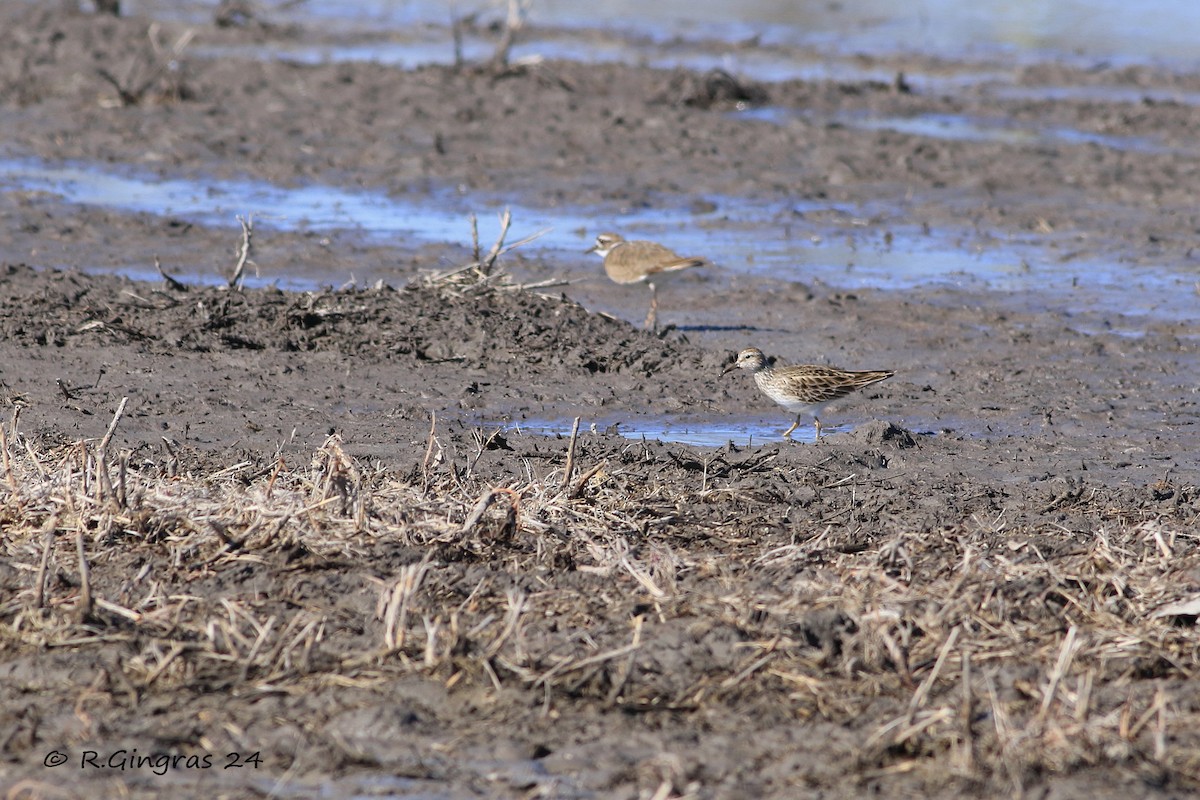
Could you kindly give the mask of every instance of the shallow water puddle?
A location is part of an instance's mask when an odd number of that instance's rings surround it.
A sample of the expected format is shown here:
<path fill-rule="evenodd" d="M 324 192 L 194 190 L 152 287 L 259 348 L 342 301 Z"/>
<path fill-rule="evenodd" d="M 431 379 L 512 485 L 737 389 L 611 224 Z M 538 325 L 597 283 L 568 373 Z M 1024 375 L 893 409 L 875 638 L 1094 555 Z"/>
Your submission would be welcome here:
<path fill-rule="evenodd" d="M 1104 85 L 1086 86 L 1030 86 L 1009 85 L 989 87 L 989 93 L 1002 98 L 1038 101 L 1061 101 L 1140 104 L 1147 101 L 1159 103 L 1174 103 L 1182 105 L 1200 105 L 1200 92 L 1169 89 L 1157 89 L 1150 87 Z"/>
<path fill-rule="evenodd" d="M 663 417 L 659 418 L 624 420 L 616 418 L 581 419 L 580 432 L 615 434 L 634 441 L 647 440 L 701 447 L 723 447 L 732 442 L 735 446 L 752 446 L 772 442 L 784 442 L 783 434 L 790 422 L 786 419 L 777 423 L 764 421 L 732 420 L 725 419 L 718 422 Z M 540 436 L 570 438 L 574 420 L 526 420 L 518 423 L 502 423 L 506 429 Z M 811 425 L 801 425 L 792 435 L 793 442 L 810 443 L 815 442 L 815 432 Z M 823 425 L 823 435 L 846 432 L 853 428 L 848 425 Z"/>
<path fill-rule="evenodd" d="M 681 252 L 704 253 L 723 268 L 793 280 L 817 277 L 835 284 L 889 288 L 908 287 L 946 276 L 971 274 L 998 278 L 1019 268 L 1020 258 L 1006 252 L 966 254 L 959 247 L 903 229 L 894 230 L 888 243 L 848 242 L 836 233 L 828 239 L 812 233 L 815 229 L 829 233 L 828 226 L 803 224 L 804 234 L 764 240 L 762 227 L 794 228 L 798 214 L 831 211 L 828 206 L 794 203 L 756 206 L 733 198 L 714 198 L 711 211 L 701 213 L 647 208 L 608 211 L 528 208 L 509 204 L 516 226 L 510 240 L 532 231 L 547 230 L 530 248 L 564 253 L 579 262 L 598 231 L 612 227 L 632 237 L 659 238 Z M 488 198 L 468 198 L 448 190 L 416 200 L 393 198 L 379 192 L 355 191 L 320 185 L 285 188 L 253 180 L 186 180 L 122 174 L 76 165 L 52 166 L 29 160 L 0 159 L 0 185 L 57 195 L 67 202 L 177 217 L 208 226 L 235 226 L 237 214 L 253 213 L 257 225 L 280 230 L 353 231 L 369 237 L 386 239 L 400 236 L 431 242 L 463 243 L 469 240 L 469 213 L 480 208 L 481 238 L 486 239 L 491 224 L 487 208 L 499 213 L 505 205 Z M 761 245 L 748 251 L 746 240 L 758 239 Z M 851 210 L 839 215 L 851 220 Z"/>
<path fill-rule="evenodd" d="M 989 236 L 972 230 L 928 232 L 915 225 L 891 222 L 904 218 L 903 209 L 881 202 L 869 208 L 841 208 L 811 202 L 755 203 L 732 197 L 710 196 L 703 211 L 665 207 L 635 208 L 533 208 L 506 203 L 495 197 L 465 195 L 448 188 L 406 198 L 317 184 L 288 188 L 252 180 L 192 180 L 80 165 L 49 165 L 34 160 L 0 159 L 0 189 L 44 193 L 55 201 L 180 218 L 202 225 L 237 229 L 236 215 L 252 213 L 257 227 L 286 231 L 351 232 L 374 240 L 462 244 L 470 240 L 469 214 L 478 213 L 481 239 L 488 243 L 496 230 L 495 216 L 508 206 L 515 222 L 508 241 L 542 230 L 545 235 L 526 246 L 528 251 L 552 254 L 552 260 L 571 265 L 599 263 L 583 253 L 600 230 L 617 230 L 629 237 L 661 240 L 682 254 L 704 254 L 724 271 L 795 281 L 819 280 L 841 288 L 908 289 L 933 284 L 1029 293 L 1044 303 L 1179 319 L 1193 314 L 1195 276 L 1165 267 L 1132 267 L 1114 262 L 1059 261 L 1046 237 L 1027 240 Z M 284 288 L 304 290 L 344 281 L 344 276 L 258 277 L 250 285 L 275 283 Z M 158 275 L 135 268 L 119 271 L 131 278 L 157 280 Z M 204 280 L 204 276 L 179 274 L 188 281 Z"/>
<path fill-rule="evenodd" d="M 889 83 L 895 79 L 894 69 L 865 67 L 855 60 L 811 52 L 787 53 L 769 49 L 721 48 L 719 43 L 651 43 L 613 38 L 600 40 L 564 32 L 554 36 L 520 41 L 510 51 L 510 61 L 517 63 L 554 59 L 588 63 L 633 63 L 659 69 L 685 69 L 701 72 L 719 69 L 745 79 L 767 82 L 792 80 Z M 426 32 L 422 38 L 391 39 L 367 42 L 280 44 L 268 48 L 244 45 L 220 46 L 194 46 L 188 52 L 203 58 L 245 58 L 311 64 L 366 62 L 408 69 L 429 65 L 452 66 L 458 57 L 448 30 Z M 988 69 L 973 70 L 965 67 L 949 75 L 936 75 L 905 71 L 905 81 L 919 91 L 950 91 L 957 87 L 993 82 L 1011 83 L 1011 75 Z M 461 46 L 461 58 L 467 63 L 487 61 L 494 53 L 493 43 L 465 36 Z"/>
<path fill-rule="evenodd" d="M 721 70 L 741 78 L 770 83 L 792 80 L 891 84 L 896 78 L 895 68 L 865 66 L 856 58 L 806 51 L 785 52 L 773 49 L 721 48 L 719 43 L 672 42 L 668 44 L 577 36 L 568 31 L 552 37 L 521 41 L 510 50 L 512 63 L 534 63 L 548 58 L 588 63 L 633 63 L 660 69 L 684 69 L 700 72 Z M 248 45 L 197 45 L 188 52 L 199 57 L 274 60 L 311 65 L 362 61 L 409 70 L 428 65 L 450 66 L 460 58 L 467 63 L 484 63 L 494 54 L 492 42 L 465 36 L 457 53 L 448 29 L 427 29 L 422 37 L 346 43 L 277 43 L 267 47 Z M 962 63 L 949 72 L 935 74 L 906 69 L 903 80 L 917 93 L 950 93 L 968 87 L 981 87 L 994 97 L 1035 101 L 1060 101 L 1139 104 L 1148 101 L 1200 106 L 1200 92 L 1110 85 L 1084 86 L 1016 86 L 1017 73 Z M 942 138 L 1022 144 L 1060 143 L 1073 144 L 1092 143 L 1113 149 L 1157 153 L 1177 152 L 1146 137 L 1124 137 L 1090 133 L 1067 128 L 1022 128 L 1005 122 L 943 115 L 866 120 L 838 119 L 842 124 L 869 129 L 884 129 Z M 785 109 L 759 108 L 745 111 L 746 118 L 784 122 L 796 114 Z"/>
<path fill-rule="evenodd" d="M 411 199 L 391 197 L 381 192 L 314 184 L 288 188 L 249 179 L 240 180 L 162 178 L 127 170 L 120 173 L 86 165 L 50 165 L 33 160 L 0 158 L 0 188 L 49 193 L 71 203 L 179 218 L 209 226 L 236 226 L 235 216 L 251 213 L 259 227 L 292 231 L 350 231 L 378 239 L 415 238 L 428 242 L 464 243 L 470 240 L 469 214 L 478 214 L 481 239 L 487 241 L 493 212 L 497 217 L 506 208 L 511 211 L 514 227 L 508 241 L 539 231 L 546 232 L 533 243 L 533 249 L 555 250 L 582 256 L 598 231 L 614 225 L 627 232 L 670 231 L 677 250 L 721 241 L 719 230 L 707 228 L 735 214 L 740 220 L 763 222 L 771 217 L 817 206 L 755 207 L 731 198 L 715 198 L 710 212 L 675 211 L 657 208 L 619 209 L 537 209 L 483 196 L 466 196 L 446 187 Z M 698 231 L 701 239 L 688 242 L 689 233 Z"/>
<path fill-rule="evenodd" d="M 235 215 L 251 213 L 262 226 L 284 230 L 353 230 L 368 236 L 416 235 L 428 241 L 469 241 L 469 209 L 454 202 L 449 191 L 444 196 L 412 203 L 393 199 L 381 193 L 346 190 L 322 184 L 285 188 L 259 181 L 167 179 L 115 173 L 84 166 L 52 166 L 25 160 L 0 159 L 0 183 L 13 185 L 23 190 L 43 191 L 60 196 L 67 202 L 112 208 L 124 211 L 182 217 L 196 223 L 214 226 L 236 225 Z M 540 212 L 513 206 L 513 216 L 524 225 L 537 224 Z M 586 226 L 586 218 L 556 219 L 565 225 Z"/>
<path fill-rule="evenodd" d="M 1145 0 L 1139 4 L 1121 0 L 1082 0 L 1066 3 L 1014 3 L 1009 0 L 980 0 L 966 7 L 958 0 L 914 0 L 910 2 L 798 3 L 775 0 L 661 0 L 652 4 L 639 0 L 540 0 L 530 5 L 529 18 L 533 32 L 539 26 L 630 31 L 661 44 L 682 37 L 814 47 L 842 55 L 919 53 L 953 59 L 1003 58 L 1010 63 L 1052 59 L 1086 63 L 1097 58 L 1119 64 L 1176 61 L 1192 64 L 1196 60 L 1195 32 L 1200 26 L 1200 6 L 1192 0 Z M 440 0 L 351 0 L 339 2 L 262 2 L 264 17 L 274 23 L 292 23 L 346 31 L 401 32 L 423 25 L 448 26 L 456 6 Z M 212 4 L 179 0 L 125 0 L 126 11 L 189 21 L 211 20 Z M 482 11 L 478 25 L 503 19 L 504 3 L 457 3 L 459 16 Z"/>
<path fill-rule="evenodd" d="M 645 440 L 707 448 L 722 448 L 731 443 L 739 447 L 750 447 L 776 443 L 816 444 L 815 430 L 810 418 L 793 431 L 790 441 L 782 436 L 792 420 L 785 412 L 780 418 L 723 418 L 719 421 L 671 418 L 626 419 L 610 416 L 593 419 L 581 418 L 579 433 L 614 434 L 633 441 Z M 915 423 L 897 419 L 895 423 L 914 435 L 945 436 L 971 439 L 1021 435 L 1020 424 L 1010 421 L 970 419 L 946 416 Z M 573 419 L 542 420 L 531 419 L 518 422 L 487 423 L 484 427 L 498 427 L 513 432 L 569 440 L 573 425 Z M 852 419 L 822 424 L 822 440 L 834 435 L 852 433 L 870 417 L 850 415 Z"/>
<path fill-rule="evenodd" d="M 952 140 L 1027 145 L 1060 144 L 1076 145 L 1091 144 L 1116 150 L 1160 154 L 1185 152 L 1157 142 L 1147 137 L 1113 136 L 1060 127 L 1045 128 L 1015 125 L 1009 121 L 948 114 L 927 114 L 909 117 L 891 116 L 872 116 L 864 114 L 841 114 L 830 118 L 828 122 L 864 130 L 892 131 L 907 134 Z M 784 124 L 793 119 L 802 118 L 817 122 L 822 121 L 801 110 L 775 107 L 762 107 L 732 113 L 736 118 L 758 120 Z"/>

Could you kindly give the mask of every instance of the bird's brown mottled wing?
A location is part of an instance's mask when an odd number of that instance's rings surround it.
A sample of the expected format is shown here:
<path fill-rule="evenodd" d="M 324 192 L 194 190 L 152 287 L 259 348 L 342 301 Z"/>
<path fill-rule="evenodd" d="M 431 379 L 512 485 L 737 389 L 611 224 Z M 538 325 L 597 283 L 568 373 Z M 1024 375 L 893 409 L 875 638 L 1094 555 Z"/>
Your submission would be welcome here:
<path fill-rule="evenodd" d="M 789 392 L 805 402 L 816 404 L 836 400 L 864 387 L 886 379 L 895 374 L 891 371 L 848 371 L 830 367 L 815 365 L 777 367 L 774 376 L 785 382 Z"/>
<path fill-rule="evenodd" d="M 623 244 L 611 252 L 605 260 L 605 268 L 610 278 L 619 283 L 629 283 L 641 280 L 651 275 L 675 271 L 703 265 L 705 260 L 697 258 L 683 258 L 664 246 L 648 241 L 631 241 Z"/>

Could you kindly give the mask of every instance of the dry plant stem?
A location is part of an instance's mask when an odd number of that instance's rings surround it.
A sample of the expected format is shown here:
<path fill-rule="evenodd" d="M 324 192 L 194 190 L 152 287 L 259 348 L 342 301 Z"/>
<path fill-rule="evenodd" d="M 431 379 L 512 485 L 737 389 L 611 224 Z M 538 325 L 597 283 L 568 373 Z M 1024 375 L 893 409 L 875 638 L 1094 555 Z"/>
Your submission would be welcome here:
<path fill-rule="evenodd" d="M 437 420 L 436 411 L 430 411 L 431 422 L 430 429 L 427 441 L 427 445 L 422 465 L 422 471 L 423 479 L 422 492 L 427 491 L 429 486 L 430 472 L 430 464 L 436 439 L 436 424 Z"/>
<path fill-rule="evenodd" d="M 154 263 L 157 271 L 167 284 L 169 288 L 175 291 L 184 292 L 188 291 L 188 286 L 166 272 L 162 266 L 158 254 L 154 254 Z"/>
<path fill-rule="evenodd" d="M 502 247 L 498 249 L 495 257 L 490 257 L 493 262 L 500 256 L 504 255 L 513 250 L 540 238 L 550 232 L 551 228 L 545 228 L 516 241 Z"/>
<path fill-rule="evenodd" d="M 566 462 L 562 479 L 560 485 L 564 488 L 569 485 L 573 472 L 577 440 L 581 417 L 577 415 L 573 421 L 572 429 L 568 447 Z"/>
<path fill-rule="evenodd" d="M 149 688 L 186 649 L 183 644 L 177 642 L 172 644 L 170 651 L 164 656 L 160 660 L 153 670 L 148 674 L 142 683 L 141 688 L 144 689 Z"/>
<path fill-rule="evenodd" d="M 36 586 L 34 600 L 34 606 L 39 609 L 45 607 L 46 578 L 50 556 L 54 542 L 58 519 L 57 514 L 48 520 L 43 527 L 44 542 L 38 569 L 35 580 Z"/>
<path fill-rule="evenodd" d="M 971 683 L 971 663 L 970 650 L 964 644 L 961 654 L 961 701 L 960 720 L 962 728 L 962 755 L 964 771 L 970 773 L 974 768 L 974 734 L 972 728 L 972 707 L 973 703 Z"/>
<path fill-rule="evenodd" d="M 123 397 L 120 402 L 107 430 L 99 445 L 99 450 L 102 455 L 106 452 L 109 443 L 126 408 L 129 397 Z"/>
<path fill-rule="evenodd" d="M 102 449 L 97 448 L 94 457 L 94 464 L 96 472 L 96 500 L 98 504 L 103 503 L 105 499 L 110 497 L 116 500 L 116 496 L 109 472 L 106 454 Z"/>
<path fill-rule="evenodd" d="M 511 220 L 511 213 L 507 208 L 501 217 L 501 229 L 497 239 L 489 253 L 489 257 L 480 259 L 479 250 L 477 219 L 473 212 L 470 216 L 472 230 L 473 252 L 473 262 L 431 277 L 431 282 L 438 283 L 472 270 L 478 270 L 486 277 L 496 259 L 501 252 Z"/>
<path fill-rule="evenodd" d="M 626 684 L 633 667 L 637 650 L 641 645 L 642 633 L 645 620 L 645 614 L 639 614 L 633 619 L 634 632 L 631 644 L 632 650 L 627 658 L 620 668 L 620 675 L 613 683 L 605 701 L 610 705 L 617 703 Z"/>
<path fill-rule="evenodd" d="M 426 574 L 429 568 L 433 552 L 431 549 L 420 562 L 406 565 L 400 569 L 400 574 L 389 589 L 380 598 L 381 609 L 377 607 L 377 613 L 381 611 L 384 621 L 384 643 L 388 652 L 394 652 L 403 647 L 406 637 L 407 619 L 411 602 Z"/>
<path fill-rule="evenodd" d="M 116 502 L 122 509 L 126 509 L 130 504 L 127 485 L 128 479 L 128 471 L 130 471 L 130 456 L 134 454 L 129 450 L 122 450 L 120 460 L 116 466 Z"/>
<path fill-rule="evenodd" d="M 248 263 L 253 264 L 249 259 L 251 250 L 253 227 L 252 213 L 245 216 L 237 215 L 236 218 L 242 229 L 242 239 L 238 251 L 238 259 L 234 269 L 227 283 L 227 287 L 241 290 L 244 278 L 245 267 Z"/>
<path fill-rule="evenodd" d="M 488 660 L 496 656 L 511 636 L 515 633 L 519 626 L 521 616 L 524 612 L 527 598 L 523 593 L 511 589 L 506 592 L 507 608 L 504 625 L 501 631 L 485 651 L 483 655 L 484 659 Z"/>
<path fill-rule="evenodd" d="M 511 523 L 515 524 L 515 516 L 519 503 L 519 495 L 515 491 L 505 488 L 492 488 L 484 492 L 479 498 L 463 525 L 460 532 L 467 535 L 478 523 L 497 496 L 503 494 L 510 495 L 511 501 L 509 518 Z"/>
<path fill-rule="evenodd" d="M 507 66 L 512 46 L 515 42 L 516 35 L 523 26 L 525 14 L 528 8 L 529 0 L 508 0 L 508 6 L 505 25 L 493 56 L 492 63 L 493 68 L 498 69 Z"/>
<path fill-rule="evenodd" d="M 578 498 L 589 481 L 603 470 L 607 462 L 601 462 L 590 469 L 585 473 L 576 481 L 568 495 L 570 499 Z"/>
<path fill-rule="evenodd" d="M 1095 674 L 1094 670 L 1088 669 L 1078 680 L 1076 688 L 1076 704 L 1074 716 L 1076 722 L 1082 724 L 1086 723 L 1090 704 L 1091 692 Z"/>
<path fill-rule="evenodd" d="M 463 49 L 463 22 L 457 11 L 456 4 L 452 2 L 450 5 L 451 19 L 451 28 L 453 44 L 454 63 L 454 67 L 457 71 L 462 68 L 464 62 Z"/>
<path fill-rule="evenodd" d="M 460 532 L 464 534 L 468 534 L 480 520 L 498 492 L 494 489 L 488 489 L 479 497 L 472 510 L 464 522 Z"/>
<path fill-rule="evenodd" d="M 472 237 L 472 258 L 474 263 L 480 263 L 480 248 L 478 228 L 478 220 L 475 213 L 471 212 L 469 217 Z"/>
<path fill-rule="evenodd" d="M 537 282 L 516 284 L 499 287 L 507 291 L 523 292 L 556 287 L 573 285 L 577 283 L 581 283 L 588 279 L 548 278 Z M 553 297 L 550 295 L 539 295 L 546 297 Z"/>
<path fill-rule="evenodd" d="M 93 601 L 90 571 L 84 548 L 84 539 L 82 529 L 77 529 L 75 538 L 80 572 L 80 590 L 79 601 L 76 609 L 77 621 L 82 622 L 91 617 L 93 610 Z"/>
<path fill-rule="evenodd" d="M 1076 626 L 1072 625 L 1064 639 L 1059 651 L 1055 666 L 1049 680 L 1037 718 L 1037 723 L 1042 724 L 1045 720 L 1059 685 L 1068 670 L 1077 650 L 1076 640 L 1077 632 Z"/>
<path fill-rule="evenodd" d="M 0 455 L 2 455 L 6 479 L 11 490 L 13 498 L 17 502 L 18 508 L 21 508 L 20 494 L 19 487 L 12 466 L 8 440 L 3 425 L 0 425 Z"/>
<path fill-rule="evenodd" d="M 1166 714 L 1167 710 L 1165 693 L 1161 685 L 1157 688 L 1154 706 L 1157 707 L 1157 723 L 1154 736 L 1154 759 L 1160 763 L 1164 763 L 1166 756 Z"/>
<path fill-rule="evenodd" d="M 286 462 L 282 457 L 278 457 L 275 467 L 268 482 L 265 493 L 267 499 L 270 499 L 277 481 L 282 470 L 286 468 Z"/>
<path fill-rule="evenodd" d="M 943 645 L 929 674 L 914 694 L 910 702 L 906 722 L 907 726 L 912 724 L 916 713 L 924 704 L 949 654 L 957 642 L 961 631 L 961 626 L 954 628 Z"/>
<path fill-rule="evenodd" d="M 604 652 L 575 661 L 568 661 L 554 667 L 534 681 L 534 686 L 548 684 L 552 678 L 566 672 L 574 671 L 621 657 L 636 652 L 641 646 L 640 641 Z"/>
<path fill-rule="evenodd" d="M 158 42 L 159 25 L 155 23 L 149 27 L 147 34 L 157 60 L 146 79 L 135 85 L 135 74 L 141 71 L 138 61 L 132 62 L 124 80 L 119 79 L 103 67 L 98 67 L 96 73 L 116 90 L 123 106 L 135 106 L 140 104 L 148 92 L 163 75 L 171 72 L 174 65 L 195 36 L 195 32 L 191 30 L 185 31 L 167 52 Z M 179 86 L 171 87 L 177 91 Z"/>
<path fill-rule="evenodd" d="M 496 260 L 502 252 L 505 239 L 511 223 L 511 211 L 507 207 L 502 214 L 500 220 L 501 226 L 499 234 L 491 249 L 480 265 L 481 270 L 485 276 L 490 274 L 494 266 Z"/>
<path fill-rule="evenodd" d="M 513 250 L 539 238 L 547 233 L 550 229 L 544 229 L 508 245 L 504 244 L 511 221 L 511 212 L 507 208 L 501 216 L 501 230 L 495 242 L 486 256 L 479 257 L 478 233 L 474 215 L 471 215 L 472 227 L 474 260 L 469 263 L 445 272 L 432 275 L 427 279 L 434 284 L 442 283 L 461 274 L 476 270 L 484 278 L 489 278 L 499 257 Z"/>
<path fill-rule="evenodd" d="M 666 593 L 654 583 L 650 576 L 636 566 L 629 560 L 627 555 L 622 555 L 619 561 L 619 565 L 627 571 L 650 595 L 656 599 L 660 599 L 666 596 Z"/>

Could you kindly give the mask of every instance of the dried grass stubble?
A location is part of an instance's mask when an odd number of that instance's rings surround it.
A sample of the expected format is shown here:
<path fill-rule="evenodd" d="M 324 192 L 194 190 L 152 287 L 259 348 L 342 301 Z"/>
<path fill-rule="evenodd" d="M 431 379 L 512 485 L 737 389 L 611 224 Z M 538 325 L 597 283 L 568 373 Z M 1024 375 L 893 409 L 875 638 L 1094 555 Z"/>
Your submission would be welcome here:
<path fill-rule="evenodd" d="M 1019 514 L 1008 496 L 947 486 L 944 524 L 904 529 L 905 488 L 813 451 L 782 459 L 771 449 L 699 459 L 667 446 L 576 434 L 539 474 L 527 465 L 501 484 L 485 481 L 473 471 L 488 437 L 450 437 L 433 421 L 423 463 L 404 472 L 358 463 L 334 436 L 304 465 L 246 463 L 177 475 L 145 457 L 114 456 L 87 442 L 49 448 L 8 430 L 3 439 L 3 554 L 21 587 L 0 605 L 7 659 L 33 648 L 75 652 L 115 648 L 122 680 L 139 692 L 305 693 L 315 686 L 375 686 L 409 673 L 487 692 L 518 687 L 538 697 L 545 710 L 578 704 L 633 712 L 753 714 L 757 720 L 820 719 L 859 731 L 858 777 L 909 772 L 928 782 L 966 780 L 1019 789 L 1046 772 L 1103 765 L 1142 779 L 1197 785 L 1200 714 L 1188 688 L 1198 666 L 1195 615 L 1155 613 L 1196 591 L 1195 492 L 1183 486 L 1148 497 L 1137 489 L 1093 489 L 1024 500 Z M 78 686 L 52 689 L 84 702 Z"/>

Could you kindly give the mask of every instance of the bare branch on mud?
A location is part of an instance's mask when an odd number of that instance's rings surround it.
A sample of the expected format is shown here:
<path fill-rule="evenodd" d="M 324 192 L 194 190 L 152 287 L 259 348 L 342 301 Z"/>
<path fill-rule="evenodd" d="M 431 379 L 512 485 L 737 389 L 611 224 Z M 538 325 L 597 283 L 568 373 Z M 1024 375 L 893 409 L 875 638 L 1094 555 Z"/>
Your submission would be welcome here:
<path fill-rule="evenodd" d="M 484 276 L 490 275 L 497 258 L 500 254 L 511 223 L 511 211 L 506 207 L 500 218 L 500 230 L 496 240 L 487 255 L 478 264 L 480 270 Z"/>
<path fill-rule="evenodd" d="M 582 493 L 584 488 L 590 480 L 602 471 L 606 466 L 606 462 L 601 462 L 590 469 L 582 475 L 576 481 L 567 497 L 573 499 L 578 498 Z"/>
<path fill-rule="evenodd" d="M 6 480 L 10 487 L 13 498 L 19 498 L 20 492 L 17 482 L 16 476 L 13 470 L 9 446 L 8 437 L 3 426 L 4 425 L 0 425 L 0 456 L 2 456 Z M 14 410 L 14 418 L 11 427 L 15 432 L 16 424 L 16 413 Z"/>
<path fill-rule="evenodd" d="M 159 258 L 157 254 L 154 255 L 154 263 L 157 271 L 167 284 L 170 289 L 181 292 L 187 292 L 189 287 L 185 284 L 167 273 L 162 266 Z"/>
<path fill-rule="evenodd" d="M 237 215 L 236 218 L 242 228 L 242 237 L 238 249 L 238 258 L 234 268 L 227 282 L 227 287 L 241 291 L 243 284 L 246 264 L 254 265 L 254 262 L 249 259 L 251 248 L 253 229 L 253 220 L 252 213 L 245 216 Z"/>
<path fill-rule="evenodd" d="M 43 539 L 43 544 L 40 561 L 35 579 L 35 592 L 33 604 L 35 608 L 40 609 L 45 607 L 46 576 L 50 558 L 51 551 L 55 541 L 55 536 L 58 523 L 57 515 L 50 516 L 42 529 Z"/>
<path fill-rule="evenodd" d="M 489 489 L 482 494 L 474 506 L 471 512 L 465 520 L 461 529 L 464 534 L 470 533 L 482 517 L 490 505 L 496 494 L 495 489 Z"/>
<path fill-rule="evenodd" d="M 100 443 L 98 448 L 102 458 L 113 436 L 128 403 L 129 398 L 127 396 L 122 398 L 106 431 Z"/>
<path fill-rule="evenodd" d="M 524 26 L 532 0 L 507 0 L 507 11 L 501 35 L 493 54 L 491 65 L 494 70 L 498 70 L 508 65 L 512 47 L 515 43 L 517 35 Z"/>
<path fill-rule="evenodd" d="M 82 527 L 76 530 L 75 541 L 79 566 L 79 599 L 76 606 L 76 620 L 81 623 L 92 616 L 94 605 L 92 591 L 91 572 L 85 552 Z"/>
<path fill-rule="evenodd" d="M 478 227 L 478 220 L 476 215 L 473 211 L 469 216 L 471 230 L 472 252 L 473 263 L 479 263 L 481 254 Z"/>
<path fill-rule="evenodd" d="M 451 28 L 453 47 L 453 65 L 456 70 L 461 69 L 464 64 L 463 37 L 464 36 L 463 29 L 466 21 L 457 13 L 457 3 L 452 1 L 449 5 L 451 22 Z"/>
<path fill-rule="evenodd" d="M 505 242 L 512 220 L 511 210 L 506 208 L 500 218 L 500 230 L 496 239 L 486 255 L 480 257 L 477 223 L 474 213 L 471 217 L 473 261 L 469 263 L 455 268 L 446 272 L 432 275 L 426 280 L 433 285 L 447 285 L 455 283 L 462 283 L 478 285 L 490 285 L 490 279 L 507 277 L 495 272 L 496 263 L 500 257 L 548 233 L 549 229 L 542 230 L 506 245 Z"/>
<path fill-rule="evenodd" d="M 571 433 L 568 448 L 566 461 L 561 482 L 561 486 L 565 487 L 570 483 L 573 472 L 576 447 L 581 417 L 576 416 L 573 421 Z"/>

